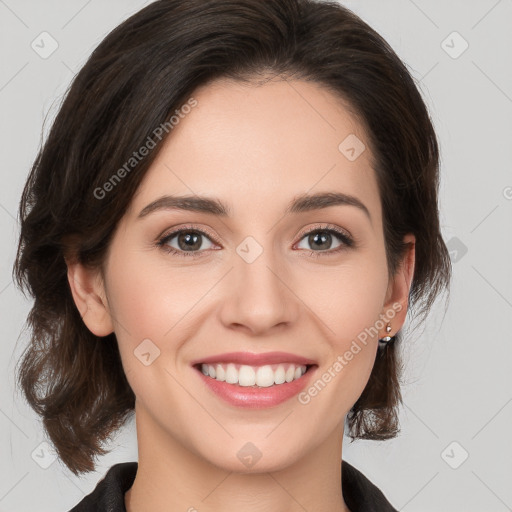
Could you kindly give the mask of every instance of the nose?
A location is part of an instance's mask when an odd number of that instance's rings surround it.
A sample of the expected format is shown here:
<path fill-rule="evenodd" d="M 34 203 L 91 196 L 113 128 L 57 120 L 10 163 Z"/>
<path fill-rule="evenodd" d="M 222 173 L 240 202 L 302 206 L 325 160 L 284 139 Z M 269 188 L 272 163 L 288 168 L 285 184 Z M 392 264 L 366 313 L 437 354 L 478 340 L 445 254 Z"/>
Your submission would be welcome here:
<path fill-rule="evenodd" d="M 252 262 L 236 255 L 234 259 L 234 266 L 224 281 L 224 298 L 221 310 L 221 320 L 226 328 L 243 330 L 252 335 L 261 335 L 297 321 L 300 309 L 300 299 L 294 294 L 291 274 L 282 263 L 278 263 L 270 250 L 265 250 Z"/>

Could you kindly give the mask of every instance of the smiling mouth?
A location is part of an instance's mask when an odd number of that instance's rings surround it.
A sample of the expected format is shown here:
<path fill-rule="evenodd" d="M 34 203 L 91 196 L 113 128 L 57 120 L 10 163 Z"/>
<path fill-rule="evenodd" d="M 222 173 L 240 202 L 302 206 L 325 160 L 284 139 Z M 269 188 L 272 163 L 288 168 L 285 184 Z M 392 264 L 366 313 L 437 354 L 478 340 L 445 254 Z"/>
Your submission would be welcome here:
<path fill-rule="evenodd" d="M 282 363 L 256 366 L 233 363 L 217 363 L 211 364 L 199 363 L 193 366 L 198 371 L 207 376 L 217 381 L 226 383 L 241 387 L 263 388 L 283 385 L 299 379 L 317 364 L 309 364 L 303 365 L 291 363 Z"/>

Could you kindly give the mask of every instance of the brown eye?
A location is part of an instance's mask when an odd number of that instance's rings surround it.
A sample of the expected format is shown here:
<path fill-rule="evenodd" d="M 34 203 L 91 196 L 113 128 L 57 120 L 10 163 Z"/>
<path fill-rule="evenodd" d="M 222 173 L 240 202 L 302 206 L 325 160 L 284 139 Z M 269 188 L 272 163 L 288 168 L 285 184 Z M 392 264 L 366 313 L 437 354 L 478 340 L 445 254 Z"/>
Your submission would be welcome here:
<path fill-rule="evenodd" d="M 332 254 L 353 246 L 354 244 L 353 240 L 346 234 L 335 229 L 323 228 L 318 228 L 305 233 L 303 236 L 300 243 L 306 243 L 309 247 L 298 246 L 298 248 L 308 249 L 312 253 L 324 253 Z M 337 245 L 332 246 L 335 244 L 337 239 Z"/>
<path fill-rule="evenodd" d="M 201 230 L 188 228 L 183 228 L 166 235 L 158 241 L 158 246 L 171 253 L 182 256 L 193 256 L 197 253 L 201 253 L 208 249 L 213 245 L 209 235 Z M 209 247 L 207 243 L 211 244 Z"/>

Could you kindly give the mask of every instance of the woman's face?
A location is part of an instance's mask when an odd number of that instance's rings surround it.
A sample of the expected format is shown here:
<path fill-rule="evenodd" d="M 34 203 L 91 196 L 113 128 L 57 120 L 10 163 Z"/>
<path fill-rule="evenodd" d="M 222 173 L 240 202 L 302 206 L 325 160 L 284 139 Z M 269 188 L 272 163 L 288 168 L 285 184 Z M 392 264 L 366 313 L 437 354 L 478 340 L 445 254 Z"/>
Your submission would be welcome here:
<path fill-rule="evenodd" d="M 106 316 L 85 313 L 84 320 L 92 331 L 102 335 L 115 330 L 126 375 L 136 397 L 137 420 L 150 432 L 177 444 L 215 465 L 233 471 L 250 471 L 245 456 L 262 456 L 255 466 L 257 472 L 281 469 L 329 440 L 341 438 L 344 418 L 365 387 L 374 363 L 378 338 L 386 334 L 381 315 L 388 315 L 394 335 L 403 323 L 409 284 L 407 274 L 388 281 L 380 199 L 366 133 L 337 98 L 315 83 L 275 81 L 259 86 L 220 80 L 195 92 L 196 106 L 180 120 L 145 177 L 111 243 L 98 296 L 103 298 Z M 235 352 L 255 354 L 288 353 L 241 370 L 247 380 L 267 361 L 278 372 L 259 371 L 259 378 L 283 379 L 294 357 L 306 358 L 315 365 L 296 381 L 254 388 L 215 380 L 219 393 L 206 383 L 214 377 L 204 376 L 195 364 L 220 354 L 224 370 L 239 360 L 222 354 Z M 199 199 L 222 204 L 227 213 L 172 206 L 164 197 Z M 320 194 L 339 194 L 345 201 L 308 201 L 303 198 Z M 291 396 L 277 388 L 290 389 Z M 169 236 L 180 228 L 184 233 Z"/>

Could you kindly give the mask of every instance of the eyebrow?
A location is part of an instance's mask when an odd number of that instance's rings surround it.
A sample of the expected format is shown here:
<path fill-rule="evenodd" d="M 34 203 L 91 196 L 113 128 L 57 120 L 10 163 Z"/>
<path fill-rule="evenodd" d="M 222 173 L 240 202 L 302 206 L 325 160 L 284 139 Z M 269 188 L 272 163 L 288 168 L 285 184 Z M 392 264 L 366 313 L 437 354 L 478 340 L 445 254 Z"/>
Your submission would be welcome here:
<path fill-rule="evenodd" d="M 143 218 L 154 212 L 162 210 L 183 210 L 210 214 L 222 217 L 229 217 L 232 212 L 228 205 L 222 203 L 219 199 L 202 196 L 193 195 L 181 196 L 173 196 L 165 195 L 152 202 L 142 209 L 137 218 Z M 296 213 L 300 213 L 327 208 L 333 206 L 346 205 L 355 207 L 364 212 L 370 221 L 372 221 L 370 213 L 367 207 L 356 197 L 342 193 L 334 192 L 326 192 L 328 193 L 302 194 L 294 198 L 289 204 L 285 210 L 285 215 Z"/>

